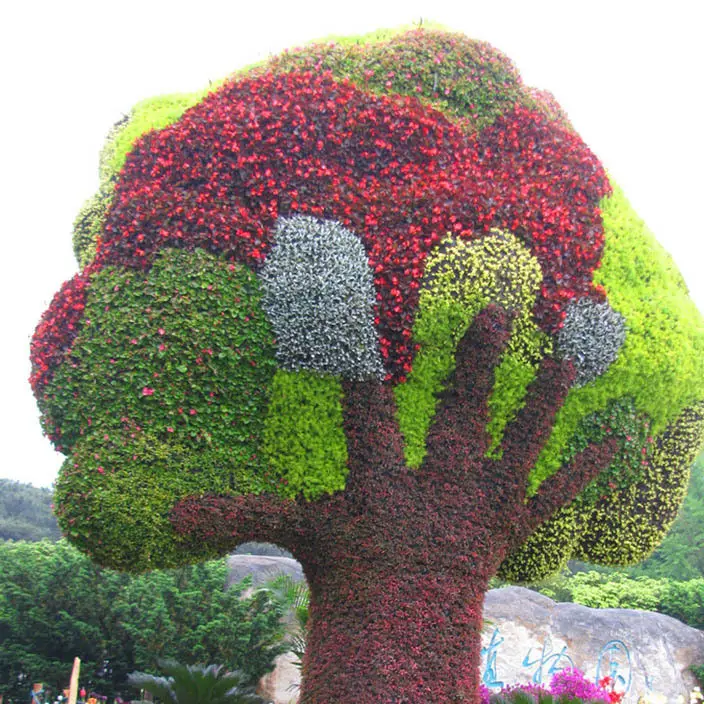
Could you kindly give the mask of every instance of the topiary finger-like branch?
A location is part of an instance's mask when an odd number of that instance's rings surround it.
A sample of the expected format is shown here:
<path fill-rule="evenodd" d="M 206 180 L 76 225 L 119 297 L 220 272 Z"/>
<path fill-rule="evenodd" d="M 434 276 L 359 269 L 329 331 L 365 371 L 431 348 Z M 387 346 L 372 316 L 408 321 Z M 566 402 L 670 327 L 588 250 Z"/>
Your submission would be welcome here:
<path fill-rule="evenodd" d="M 617 440 L 610 438 L 601 443 L 590 445 L 554 474 L 542 483 L 537 493 L 528 501 L 523 510 L 523 519 L 516 522 L 518 533 L 515 545 L 519 544 L 542 523 L 549 518 L 560 508 L 569 505 L 588 484 L 600 474 L 610 463 L 618 447 Z"/>
<path fill-rule="evenodd" d="M 455 370 L 450 376 L 440 397 L 440 405 L 428 435 L 427 445 L 430 453 L 425 464 L 432 463 L 452 473 L 452 468 L 464 475 L 468 474 L 467 462 L 475 461 L 483 457 L 490 443 L 490 437 L 487 431 L 488 413 L 488 401 L 494 382 L 494 371 L 509 340 L 511 315 L 503 309 L 495 305 L 490 305 L 478 314 L 457 347 Z"/>
<path fill-rule="evenodd" d="M 561 360 L 551 357 L 545 357 L 541 362 L 536 378 L 528 388 L 524 407 L 519 411 L 515 420 L 507 429 L 502 445 L 503 453 L 501 463 L 506 473 L 515 474 L 519 486 L 524 488 L 529 472 L 534 466 L 553 428 L 555 415 L 563 404 L 575 377 L 574 367 L 569 360 Z"/>
<path fill-rule="evenodd" d="M 403 450 L 403 441 L 396 416 L 396 408 L 392 387 L 376 382 L 358 382 L 348 381 L 343 383 L 343 427 L 347 441 L 349 473 L 346 488 L 346 495 L 359 497 L 365 494 L 374 494 L 388 489 L 390 485 L 405 469 Z"/>
<path fill-rule="evenodd" d="M 205 495 L 189 497 L 179 502 L 171 511 L 170 518 L 175 530 L 186 542 L 196 545 L 205 544 L 223 554 L 231 551 L 239 544 L 250 541 L 271 542 L 289 548 L 300 542 L 308 532 L 308 524 L 300 505 L 295 501 L 265 494 L 255 495 L 251 494 L 242 496 Z"/>

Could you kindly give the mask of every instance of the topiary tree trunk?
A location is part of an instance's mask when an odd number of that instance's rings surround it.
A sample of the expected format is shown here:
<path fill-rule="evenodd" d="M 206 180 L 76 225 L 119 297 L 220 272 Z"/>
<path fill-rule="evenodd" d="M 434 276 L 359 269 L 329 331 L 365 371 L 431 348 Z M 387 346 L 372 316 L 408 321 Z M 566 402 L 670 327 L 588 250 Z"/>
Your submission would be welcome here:
<path fill-rule="evenodd" d="M 478 693 L 483 599 L 490 580 L 506 557 L 560 506 L 567 504 L 609 463 L 616 445 L 611 441 L 591 445 L 541 486 L 541 490 L 529 500 L 526 495 L 527 476 L 549 434 L 555 415 L 575 375 L 571 363 L 546 359 L 528 392 L 525 405 L 507 433 L 501 458 L 486 459 L 489 446 L 487 400 L 493 383 L 494 369 L 509 338 L 510 318 L 492 306 L 479 315 L 458 346 L 456 371 L 448 384 L 427 441 L 428 452 L 421 470 L 407 469 L 391 388 L 375 382 L 349 382 L 344 385 L 344 428 L 349 450 L 349 475 L 345 491 L 312 504 L 257 497 L 189 499 L 175 508 L 172 517 L 177 530 L 191 540 L 229 550 L 247 538 L 283 543 L 302 562 L 310 588 L 310 613 L 301 702 L 438 702 L 475 701 Z"/>

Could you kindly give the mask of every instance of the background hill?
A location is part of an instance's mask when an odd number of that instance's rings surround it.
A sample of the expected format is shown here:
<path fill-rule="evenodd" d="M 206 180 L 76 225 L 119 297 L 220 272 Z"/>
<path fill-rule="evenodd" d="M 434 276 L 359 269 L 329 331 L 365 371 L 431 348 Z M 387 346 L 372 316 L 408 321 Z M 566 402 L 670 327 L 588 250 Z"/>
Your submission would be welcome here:
<path fill-rule="evenodd" d="M 51 508 L 53 493 L 50 489 L 42 488 L 37 488 L 31 485 L 7 479 L 0 479 L 0 540 L 16 540 L 37 541 L 43 539 L 55 541 L 60 537 L 60 532 Z"/>

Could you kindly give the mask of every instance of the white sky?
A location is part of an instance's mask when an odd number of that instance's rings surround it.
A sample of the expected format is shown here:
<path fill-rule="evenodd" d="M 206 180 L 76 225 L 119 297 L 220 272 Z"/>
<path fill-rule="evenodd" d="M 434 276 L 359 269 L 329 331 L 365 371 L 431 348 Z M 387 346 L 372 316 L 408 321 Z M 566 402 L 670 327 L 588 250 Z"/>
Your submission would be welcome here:
<path fill-rule="evenodd" d="M 71 251 L 71 224 L 81 205 L 97 188 L 97 157 L 106 131 L 136 101 L 157 94 L 195 90 L 245 64 L 329 34 L 353 34 L 430 19 L 475 38 L 487 40 L 514 60 L 527 83 L 553 92 L 583 136 L 678 263 L 699 306 L 704 311 L 703 243 L 704 227 L 700 210 L 704 204 L 702 90 L 704 63 L 698 2 L 691 0 L 660 2 L 620 0 L 517 0 L 513 2 L 463 0 L 316 2 L 301 0 L 285 2 L 241 0 L 188 2 L 149 0 L 34 2 L 25 0 L 0 11 L 0 50 L 2 163 L 0 196 L 3 246 L 1 292 L 5 308 L 5 329 L 0 347 L 0 439 L 0 476 L 49 487 L 63 459 L 42 436 L 29 383 L 28 343 L 34 328 L 58 287 L 77 270 Z"/>

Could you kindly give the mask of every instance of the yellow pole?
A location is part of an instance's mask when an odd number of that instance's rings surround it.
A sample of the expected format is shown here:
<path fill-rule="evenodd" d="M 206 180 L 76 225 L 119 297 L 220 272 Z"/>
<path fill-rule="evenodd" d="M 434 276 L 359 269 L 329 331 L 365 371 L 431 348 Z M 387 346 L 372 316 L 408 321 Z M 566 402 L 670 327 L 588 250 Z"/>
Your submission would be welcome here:
<path fill-rule="evenodd" d="M 78 691 L 78 685 L 80 666 L 80 658 L 75 657 L 70 681 L 69 697 L 68 704 L 76 704 L 77 697 Z"/>

